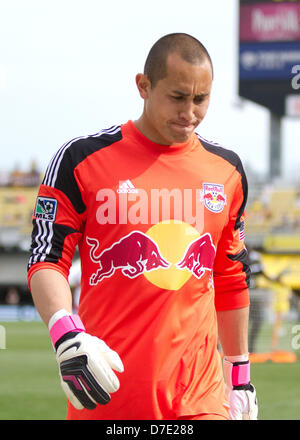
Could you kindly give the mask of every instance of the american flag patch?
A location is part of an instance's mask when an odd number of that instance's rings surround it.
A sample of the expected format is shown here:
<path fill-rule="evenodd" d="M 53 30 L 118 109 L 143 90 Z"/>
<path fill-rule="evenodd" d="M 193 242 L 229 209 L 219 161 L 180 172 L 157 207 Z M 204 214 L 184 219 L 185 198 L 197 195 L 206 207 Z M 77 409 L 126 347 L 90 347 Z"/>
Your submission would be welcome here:
<path fill-rule="evenodd" d="M 244 221 L 242 221 L 239 229 L 239 240 L 242 241 L 245 239 L 245 225 Z"/>

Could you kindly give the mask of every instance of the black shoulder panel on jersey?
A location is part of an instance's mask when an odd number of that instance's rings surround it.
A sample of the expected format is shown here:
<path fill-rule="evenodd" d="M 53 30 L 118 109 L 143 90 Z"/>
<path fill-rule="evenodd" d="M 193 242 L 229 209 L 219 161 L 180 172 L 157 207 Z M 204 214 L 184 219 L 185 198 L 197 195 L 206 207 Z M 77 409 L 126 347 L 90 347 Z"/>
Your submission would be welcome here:
<path fill-rule="evenodd" d="M 250 285 L 250 278 L 251 274 L 250 263 L 248 253 L 246 249 L 243 249 L 242 251 L 237 254 L 233 255 L 227 254 L 227 256 L 230 260 L 234 261 L 238 261 L 242 263 L 243 267 L 243 272 L 245 272 L 246 276 L 246 284 L 248 288 Z"/>
<path fill-rule="evenodd" d="M 65 240 L 68 235 L 74 233 L 79 233 L 74 229 L 67 226 L 53 223 L 53 222 L 37 220 L 33 220 L 32 240 L 31 245 L 30 256 L 27 267 L 28 271 L 32 265 L 38 262 L 44 262 L 57 263 L 62 256 L 63 249 Z"/>
<path fill-rule="evenodd" d="M 77 165 L 90 155 L 101 149 L 109 146 L 122 139 L 122 135 L 120 127 L 113 127 L 110 129 L 101 131 L 99 134 L 78 138 L 75 139 L 62 146 L 50 163 L 47 169 L 43 182 L 43 184 L 54 187 L 62 191 L 69 199 L 73 205 L 76 211 L 80 214 L 84 212 L 86 208 L 84 203 L 74 175 L 74 171 Z"/>
<path fill-rule="evenodd" d="M 248 185 L 246 176 L 240 157 L 234 151 L 227 149 L 215 144 L 209 142 L 205 140 L 200 136 L 198 135 L 199 140 L 205 149 L 213 154 L 217 155 L 221 157 L 235 167 L 241 176 L 241 180 L 243 193 L 243 200 L 240 208 L 238 214 L 235 224 L 235 229 L 238 229 L 241 225 L 241 217 L 245 209 L 247 201 L 248 195 Z"/>

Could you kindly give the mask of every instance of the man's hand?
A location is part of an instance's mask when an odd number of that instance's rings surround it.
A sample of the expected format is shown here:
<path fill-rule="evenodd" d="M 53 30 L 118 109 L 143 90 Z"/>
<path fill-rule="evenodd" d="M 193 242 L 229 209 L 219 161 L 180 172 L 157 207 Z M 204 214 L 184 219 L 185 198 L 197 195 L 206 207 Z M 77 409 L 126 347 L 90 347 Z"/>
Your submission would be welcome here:
<path fill-rule="evenodd" d="M 107 404 L 110 400 L 110 393 L 117 391 L 120 385 L 117 377 L 113 371 L 123 372 L 123 365 L 117 353 L 111 349 L 101 340 L 84 332 L 80 332 L 70 339 L 62 343 L 58 347 L 56 357 L 59 368 L 62 387 L 68 398 L 75 408 L 80 409 L 84 407 L 88 409 L 95 409 L 97 403 L 102 404 Z"/>
<path fill-rule="evenodd" d="M 257 402 L 256 397 L 256 392 L 254 386 L 250 383 L 247 388 L 238 390 L 230 389 L 226 385 L 227 391 L 227 397 L 229 402 L 230 408 L 230 416 L 231 420 L 257 420 L 258 410 Z"/>
<path fill-rule="evenodd" d="M 230 407 L 230 416 L 231 420 L 257 420 L 258 412 L 258 408 L 256 396 L 256 391 L 254 387 L 250 382 L 250 366 L 249 361 L 237 362 L 232 362 L 226 359 L 226 356 L 223 361 L 226 392 Z"/>
<path fill-rule="evenodd" d="M 110 400 L 110 394 L 118 390 L 120 385 L 117 377 L 113 370 L 123 373 L 124 369 L 121 359 L 118 354 L 107 346 L 105 342 L 96 337 L 86 333 L 83 325 L 78 316 L 70 315 L 59 318 L 50 328 L 50 334 L 56 353 L 56 359 L 58 364 L 61 383 L 63 389 L 67 397 L 75 408 L 80 409 L 95 409 L 97 404 L 107 404 Z"/>

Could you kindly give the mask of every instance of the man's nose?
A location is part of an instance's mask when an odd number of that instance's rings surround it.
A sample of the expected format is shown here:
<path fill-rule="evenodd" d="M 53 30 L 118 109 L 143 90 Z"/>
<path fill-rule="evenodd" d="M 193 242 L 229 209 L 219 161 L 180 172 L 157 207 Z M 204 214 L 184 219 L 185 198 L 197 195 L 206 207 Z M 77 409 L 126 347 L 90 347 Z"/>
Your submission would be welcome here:
<path fill-rule="evenodd" d="M 189 122 L 194 120 L 194 106 L 193 102 L 189 101 L 187 103 L 186 101 L 180 109 L 179 114 L 180 119 L 182 119 Z"/>

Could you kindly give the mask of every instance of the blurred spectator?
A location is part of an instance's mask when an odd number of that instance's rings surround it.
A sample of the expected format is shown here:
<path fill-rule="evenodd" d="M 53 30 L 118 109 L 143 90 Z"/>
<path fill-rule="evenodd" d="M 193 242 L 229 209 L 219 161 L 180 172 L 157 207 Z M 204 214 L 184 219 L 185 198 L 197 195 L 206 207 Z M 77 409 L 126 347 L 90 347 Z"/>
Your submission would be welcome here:
<path fill-rule="evenodd" d="M 294 204 L 295 208 L 300 208 L 300 191 L 297 191 L 297 193 L 295 197 Z"/>
<path fill-rule="evenodd" d="M 275 282 L 277 283 L 273 283 L 273 305 L 274 319 L 271 340 L 271 350 L 274 351 L 278 350 L 279 346 L 278 346 L 280 334 L 281 334 L 283 320 L 288 313 L 290 309 L 290 300 L 292 292 L 291 289 L 279 282 Z"/>
<path fill-rule="evenodd" d="M 18 305 L 20 302 L 20 295 L 18 289 L 14 287 L 10 287 L 7 292 L 6 296 L 5 297 L 5 303 L 8 305 Z"/>
<path fill-rule="evenodd" d="M 264 269 L 261 261 L 261 257 L 259 253 L 254 250 L 249 246 L 247 246 L 251 273 L 249 295 L 250 293 L 250 305 L 249 328 L 249 353 L 256 353 L 256 344 L 257 338 L 259 334 L 264 317 L 264 309 L 266 305 L 268 296 L 268 290 L 264 288 L 259 287 L 258 280 L 259 276 L 265 276 Z"/>

